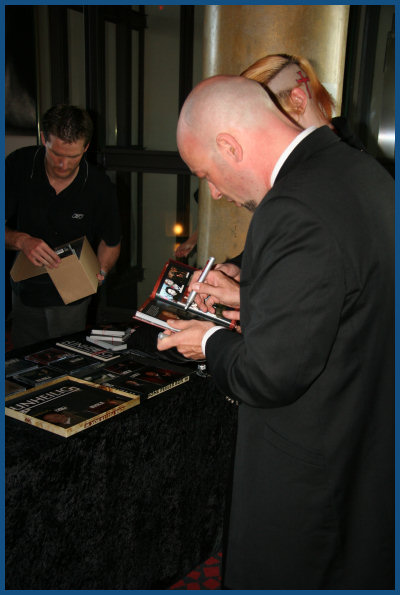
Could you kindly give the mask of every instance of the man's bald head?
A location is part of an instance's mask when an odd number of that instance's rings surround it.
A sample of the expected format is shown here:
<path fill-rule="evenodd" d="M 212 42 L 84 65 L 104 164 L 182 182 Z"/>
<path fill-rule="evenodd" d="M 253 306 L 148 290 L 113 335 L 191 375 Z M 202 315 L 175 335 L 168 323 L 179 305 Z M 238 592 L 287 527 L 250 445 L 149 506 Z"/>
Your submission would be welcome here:
<path fill-rule="evenodd" d="M 223 195 L 237 204 L 244 204 L 244 194 L 249 194 L 248 199 L 258 204 L 270 186 L 270 175 L 275 164 L 281 154 L 301 130 L 287 119 L 274 104 L 267 92 L 259 83 L 239 76 L 216 76 L 205 80 L 195 87 L 186 100 L 180 114 L 177 131 L 177 140 L 179 151 L 183 159 L 197 176 L 207 178 L 214 199 Z M 209 173 L 213 171 L 213 182 Z"/>
<path fill-rule="evenodd" d="M 181 112 L 178 124 L 178 146 L 182 131 L 188 131 L 199 138 L 203 138 L 214 134 L 216 130 L 220 131 L 231 129 L 250 129 L 258 125 L 260 114 L 265 114 L 267 109 L 276 116 L 280 117 L 279 113 L 265 90 L 257 82 L 237 76 L 214 76 L 203 81 L 193 89 L 186 100 Z"/>

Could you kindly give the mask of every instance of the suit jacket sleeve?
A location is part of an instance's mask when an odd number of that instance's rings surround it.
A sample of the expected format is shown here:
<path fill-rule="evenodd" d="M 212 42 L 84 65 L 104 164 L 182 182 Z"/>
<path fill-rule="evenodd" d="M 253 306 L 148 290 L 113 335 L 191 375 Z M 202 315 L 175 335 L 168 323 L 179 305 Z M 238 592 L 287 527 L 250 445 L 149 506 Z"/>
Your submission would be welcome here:
<path fill-rule="evenodd" d="M 249 229 L 243 260 L 241 280 L 241 317 L 242 335 L 225 330 L 211 336 L 206 345 L 206 354 L 210 370 L 222 390 L 250 405 L 267 408 L 285 405 L 298 399 L 322 372 L 328 359 L 337 334 L 345 294 L 343 266 L 340 249 L 326 222 L 322 221 L 311 209 L 295 199 L 279 196 L 262 202 L 255 213 Z"/>

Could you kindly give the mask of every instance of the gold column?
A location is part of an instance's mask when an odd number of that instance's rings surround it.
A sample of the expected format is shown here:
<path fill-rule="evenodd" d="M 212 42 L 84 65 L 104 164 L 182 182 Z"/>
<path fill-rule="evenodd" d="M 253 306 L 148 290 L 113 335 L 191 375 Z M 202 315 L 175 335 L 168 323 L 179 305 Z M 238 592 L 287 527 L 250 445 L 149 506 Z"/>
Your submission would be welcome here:
<path fill-rule="evenodd" d="M 309 59 L 316 71 L 321 81 L 336 101 L 336 114 L 340 113 L 349 9 L 349 5 L 313 5 L 307 6 L 285 5 L 281 6 L 259 5 L 209 5 L 205 10 L 203 62 L 203 78 L 219 74 L 238 74 L 253 62 L 265 55 L 275 53 L 299 54 Z M 209 255 L 214 255 L 219 263 L 242 252 L 251 215 L 243 209 L 231 205 L 224 200 L 214 201 L 210 195 L 207 186 L 203 181 L 200 185 L 199 221 L 198 264 L 202 265 Z"/>

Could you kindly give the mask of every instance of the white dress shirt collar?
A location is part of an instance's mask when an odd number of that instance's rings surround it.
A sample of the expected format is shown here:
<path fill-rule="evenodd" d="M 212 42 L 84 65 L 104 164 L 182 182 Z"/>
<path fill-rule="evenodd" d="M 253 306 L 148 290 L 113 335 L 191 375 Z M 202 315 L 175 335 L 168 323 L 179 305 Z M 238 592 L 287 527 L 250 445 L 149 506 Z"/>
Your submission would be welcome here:
<path fill-rule="evenodd" d="M 270 181 L 271 183 L 271 189 L 273 185 L 282 166 L 288 157 L 298 144 L 307 136 L 317 128 L 316 126 L 311 126 L 304 130 L 292 141 L 281 155 L 278 160 L 272 172 Z"/>

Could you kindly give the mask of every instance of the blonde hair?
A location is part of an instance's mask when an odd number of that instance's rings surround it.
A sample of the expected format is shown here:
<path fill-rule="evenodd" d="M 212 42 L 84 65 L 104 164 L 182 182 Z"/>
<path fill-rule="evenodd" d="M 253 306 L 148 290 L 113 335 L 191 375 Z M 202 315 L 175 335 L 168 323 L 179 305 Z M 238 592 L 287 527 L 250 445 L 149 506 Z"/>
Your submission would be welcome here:
<path fill-rule="evenodd" d="M 332 117 L 332 111 L 334 107 L 334 101 L 331 96 L 319 80 L 313 68 L 307 59 L 299 56 L 283 54 L 270 54 L 258 60 L 243 71 L 241 76 L 258 82 L 269 91 L 268 84 L 285 68 L 290 65 L 297 65 L 306 74 L 309 79 L 313 94 L 314 100 L 320 111 L 323 117 L 330 121 Z M 287 89 L 275 94 L 284 109 L 291 111 L 291 106 L 289 102 L 291 89 Z"/>

